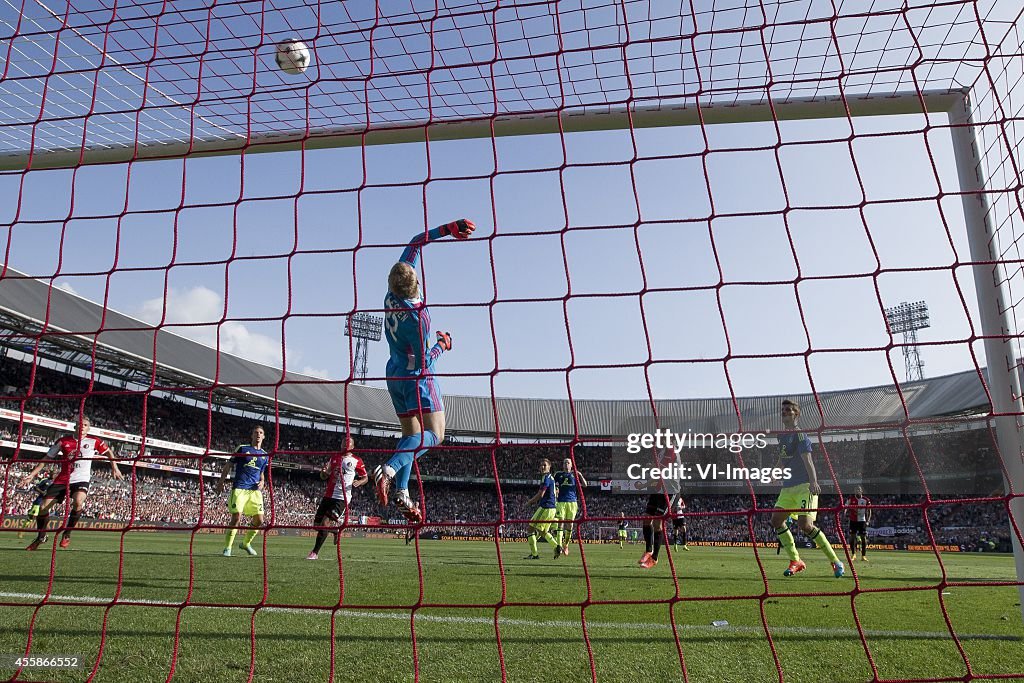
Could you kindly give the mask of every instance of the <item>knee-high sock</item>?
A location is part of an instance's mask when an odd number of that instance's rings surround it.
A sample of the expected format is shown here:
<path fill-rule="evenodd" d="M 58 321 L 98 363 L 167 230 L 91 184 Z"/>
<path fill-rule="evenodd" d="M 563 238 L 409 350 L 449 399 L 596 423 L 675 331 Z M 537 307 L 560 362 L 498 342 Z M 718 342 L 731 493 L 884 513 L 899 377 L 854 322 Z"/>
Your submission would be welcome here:
<path fill-rule="evenodd" d="M 313 550 L 314 554 L 319 552 L 329 533 L 327 530 L 322 529 L 317 532 L 315 543 Z"/>
<path fill-rule="evenodd" d="M 46 535 L 46 533 L 49 517 L 49 512 L 40 512 L 37 516 L 36 520 L 38 533 L 38 537 L 41 538 Z"/>
<path fill-rule="evenodd" d="M 798 561 L 800 558 L 796 547 L 794 538 L 788 526 L 784 526 L 776 530 L 779 539 L 780 547 L 784 550 L 791 561 Z"/>
<path fill-rule="evenodd" d="M 834 563 L 839 561 L 837 556 L 828 539 L 823 532 L 819 528 L 815 528 L 808 536 L 825 555 L 830 561 Z"/>
<path fill-rule="evenodd" d="M 665 531 L 662 529 L 654 532 L 652 557 L 655 561 L 658 559 L 659 553 L 665 539 Z"/>
<path fill-rule="evenodd" d="M 861 553 L 862 557 L 866 557 L 866 548 L 867 542 L 866 544 L 867 539 L 866 532 L 860 533 L 861 549 Z"/>
<path fill-rule="evenodd" d="M 531 554 L 535 556 L 539 555 L 537 540 L 537 535 L 535 531 L 530 534 L 528 538 Z"/>
<path fill-rule="evenodd" d="M 67 523 L 67 527 L 63 533 L 64 538 L 69 538 L 71 534 L 71 530 L 76 526 L 81 517 L 81 510 L 77 511 L 72 511 L 69 516 Z"/>
<path fill-rule="evenodd" d="M 431 448 L 439 443 L 438 436 L 432 431 L 426 430 L 420 433 L 407 436 L 402 438 L 396 447 L 396 451 L 385 465 L 395 472 L 394 479 L 394 485 L 396 489 L 401 490 L 407 489 L 413 462 L 424 454 Z"/>
<path fill-rule="evenodd" d="M 225 548 L 230 548 L 233 543 L 238 531 L 236 528 L 232 528 L 227 530 L 225 536 Z"/>
<path fill-rule="evenodd" d="M 645 546 L 646 552 L 650 553 L 653 552 L 654 545 L 653 540 L 653 527 L 650 522 L 644 524 L 643 529 L 643 534 L 645 542 Z"/>
<path fill-rule="evenodd" d="M 259 534 L 259 529 L 255 528 L 251 528 L 247 532 L 243 538 L 244 545 L 250 545 L 255 538 Z"/>

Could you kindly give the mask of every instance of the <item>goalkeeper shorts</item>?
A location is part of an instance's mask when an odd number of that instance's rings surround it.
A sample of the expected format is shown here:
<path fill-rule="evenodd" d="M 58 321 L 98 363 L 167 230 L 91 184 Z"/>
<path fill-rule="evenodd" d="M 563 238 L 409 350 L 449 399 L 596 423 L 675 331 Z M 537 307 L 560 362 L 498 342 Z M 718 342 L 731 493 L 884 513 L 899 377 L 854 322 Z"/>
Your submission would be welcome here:
<path fill-rule="evenodd" d="M 397 417 L 407 417 L 419 414 L 441 412 L 445 409 L 438 381 L 432 376 L 416 378 L 387 378 L 387 385 Z"/>

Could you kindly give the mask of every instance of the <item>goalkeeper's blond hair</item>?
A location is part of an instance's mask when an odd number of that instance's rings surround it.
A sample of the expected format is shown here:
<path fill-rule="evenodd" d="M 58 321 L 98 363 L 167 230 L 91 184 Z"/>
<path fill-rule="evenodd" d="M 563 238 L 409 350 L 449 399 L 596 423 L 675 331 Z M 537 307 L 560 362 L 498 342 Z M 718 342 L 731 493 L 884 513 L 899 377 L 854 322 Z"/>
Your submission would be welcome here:
<path fill-rule="evenodd" d="M 419 297 L 419 285 L 416 270 L 410 265 L 402 261 L 398 261 L 392 268 L 388 277 L 388 283 L 390 291 L 397 296 L 403 299 L 415 299 Z"/>

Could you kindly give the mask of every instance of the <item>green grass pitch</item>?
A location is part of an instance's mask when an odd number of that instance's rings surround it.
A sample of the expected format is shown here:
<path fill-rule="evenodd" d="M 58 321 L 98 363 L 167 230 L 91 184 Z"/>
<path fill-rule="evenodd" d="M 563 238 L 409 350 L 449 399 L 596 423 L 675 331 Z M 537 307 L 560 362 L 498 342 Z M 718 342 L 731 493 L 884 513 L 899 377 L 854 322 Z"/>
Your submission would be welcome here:
<path fill-rule="evenodd" d="M 165 681 L 174 659 L 174 681 L 246 681 L 252 669 L 257 681 L 329 681 L 331 631 L 333 618 L 336 681 L 410 681 L 414 671 L 410 616 L 414 604 L 429 605 L 415 610 L 416 656 L 423 681 L 499 681 L 500 667 L 494 620 L 496 603 L 539 602 L 545 606 L 504 606 L 497 612 L 503 657 L 509 681 L 591 681 L 590 655 L 599 681 L 681 681 L 680 649 L 690 681 L 773 681 L 779 678 L 762 626 L 760 596 L 767 590 L 752 550 L 699 547 L 673 553 L 680 597 L 666 556 L 651 572 L 635 567 L 641 546 L 586 545 L 590 593 L 577 547 L 569 558 L 527 561 L 525 543 L 502 543 L 503 582 L 493 541 L 419 541 L 421 581 L 414 547 L 390 539 L 342 539 L 342 572 L 333 545 L 326 544 L 318 562 L 304 560 L 312 539 L 278 536 L 266 538 L 266 576 L 263 557 L 221 557 L 222 536 L 205 533 L 192 539 L 188 533 L 127 533 L 119 552 L 120 533 L 78 531 L 69 550 L 57 550 L 51 595 L 77 604 L 37 606 L 50 578 L 50 549 L 27 554 L 13 532 L 0 535 L 0 600 L 25 606 L 0 606 L 0 653 L 23 653 L 34 613 L 33 654 L 83 654 L 89 667 L 76 671 L 23 671 L 18 680 L 85 681 L 99 653 L 101 629 L 107 636 L 95 681 Z M 857 563 L 861 589 L 929 587 L 921 591 L 861 593 L 853 600 L 880 678 L 967 677 L 967 669 L 941 615 L 939 561 L 930 553 L 874 552 L 868 564 Z M 818 550 L 803 551 L 808 571 L 788 580 L 780 575 L 787 563 L 771 549 L 761 552 L 770 596 L 762 600 L 786 682 L 872 680 L 868 657 L 856 630 L 851 603 L 852 578 L 835 579 Z M 975 675 L 1024 673 L 1024 632 L 1016 587 L 950 586 L 941 597 Z M 943 554 L 948 581 L 1014 580 L 1014 565 L 1009 555 Z M 253 609 L 258 603 L 337 607 L 341 599 L 345 609 Z M 659 605 L 601 605 L 607 600 L 663 600 Z M 173 607 L 185 602 L 228 603 L 244 608 Z M 840 595 L 788 598 L 785 593 L 821 591 Z M 142 604 L 107 606 L 113 598 Z M 585 617 L 591 652 L 586 647 L 581 611 Z M 741 599 L 690 600 L 710 596 Z M 255 630 L 255 659 L 249 644 Z M 678 627 L 678 648 L 670 614 Z"/>

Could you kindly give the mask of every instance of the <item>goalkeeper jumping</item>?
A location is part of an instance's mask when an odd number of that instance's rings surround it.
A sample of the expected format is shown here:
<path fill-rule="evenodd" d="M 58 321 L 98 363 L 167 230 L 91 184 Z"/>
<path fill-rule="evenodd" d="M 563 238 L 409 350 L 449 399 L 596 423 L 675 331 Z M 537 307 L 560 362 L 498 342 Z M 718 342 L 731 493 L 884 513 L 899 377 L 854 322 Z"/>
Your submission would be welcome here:
<path fill-rule="evenodd" d="M 388 292 L 384 300 L 385 316 L 385 334 L 391 351 L 386 370 L 387 385 L 397 415 L 401 424 L 402 436 L 392 457 L 373 471 L 376 496 L 381 505 L 386 506 L 392 497 L 405 518 L 415 525 L 423 521 L 419 506 L 409 497 L 408 484 L 414 461 L 443 441 L 445 432 L 444 406 L 439 385 L 433 374 L 434 364 L 441 354 L 452 349 L 452 336 L 446 332 L 436 332 L 436 343 L 430 345 L 430 315 L 422 298 L 416 270 L 420 251 L 424 244 L 449 236 L 461 240 L 469 238 L 475 228 L 474 223 L 466 219 L 460 219 L 415 236 L 405 249 L 399 262 L 392 267 L 388 277 Z"/>

